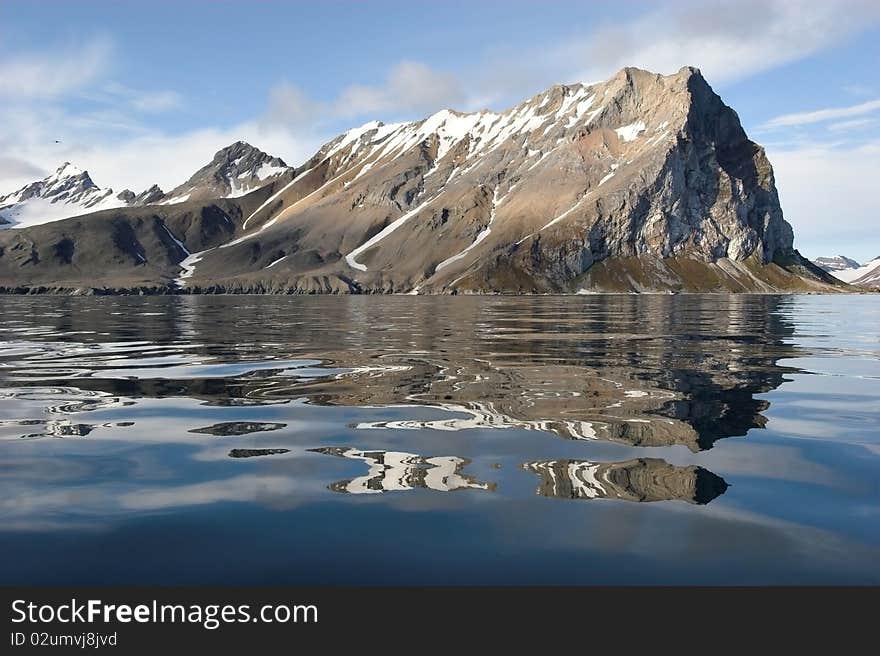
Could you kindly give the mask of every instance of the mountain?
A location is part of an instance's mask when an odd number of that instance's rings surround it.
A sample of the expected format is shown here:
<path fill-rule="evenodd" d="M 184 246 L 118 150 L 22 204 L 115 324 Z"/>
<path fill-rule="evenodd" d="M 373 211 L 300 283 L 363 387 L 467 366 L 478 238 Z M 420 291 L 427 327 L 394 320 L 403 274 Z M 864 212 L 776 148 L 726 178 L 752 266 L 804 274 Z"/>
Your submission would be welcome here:
<path fill-rule="evenodd" d="M 280 158 L 271 156 L 243 141 L 238 141 L 216 153 L 211 162 L 200 169 L 186 182 L 169 192 L 163 201 L 167 203 L 182 202 L 188 200 L 208 200 L 220 198 L 232 198 L 241 196 L 262 186 L 281 175 L 292 170 Z"/>
<path fill-rule="evenodd" d="M 163 201 L 178 204 L 104 211 L 71 221 L 0 234 L 0 283 L 12 288 L 66 290 L 129 290 L 132 283 L 146 291 L 319 293 L 416 293 L 654 291 L 837 291 L 844 286 L 794 251 L 792 229 L 783 217 L 770 164 L 761 147 L 748 139 L 737 117 L 693 67 L 666 77 L 629 67 L 601 84 L 556 85 L 502 113 L 441 111 L 421 121 L 393 124 L 367 123 L 332 140 L 295 170 L 243 143 L 233 144 Z M 257 180 L 266 183 L 241 197 L 236 194 Z M 88 258 L 98 248 L 100 267 Z"/>
<path fill-rule="evenodd" d="M 94 183 L 88 173 L 66 162 L 51 175 L 0 198 L 0 226 L 23 228 L 108 209 L 149 205 L 161 203 L 171 204 L 192 199 L 217 199 L 241 196 L 292 170 L 280 159 L 269 155 L 245 142 L 239 141 L 215 153 L 213 160 L 198 171 L 185 183 L 166 194 L 157 184 L 137 194 L 127 188 L 116 195 L 111 188 L 102 189 Z"/>
<path fill-rule="evenodd" d="M 598 463 L 574 460 L 560 460 L 525 463 L 522 468 L 540 476 L 542 480 L 536 492 L 542 496 L 570 499 L 586 499 L 607 498 L 643 502 L 679 500 L 697 504 L 706 504 L 727 490 L 728 485 L 722 478 L 703 468 L 692 465 L 684 467 L 676 466 L 655 458 L 640 458 L 618 463 Z"/>
<path fill-rule="evenodd" d="M 861 266 L 856 260 L 841 255 L 830 257 L 820 257 L 813 260 L 814 264 L 825 271 L 831 273 L 859 268 Z"/>
<path fill-rule="evenodd" d="M 23 227 L 35 225 L 72 216 L 130 204 L 122 195 L 114 195 L 113 190 L 100 188 L 92 180 L 87 171 L 83 171 L 66 161 L 54 173 L 39 181 L 31 183 L 12 193 L 0 197 L 0 223 Z"/>
<path fill-rule="evenodd" d="M 831 272 L 834 276 L 843 281 L 861 287 L 876 288 L 880 287 L 880 255 L 863 265 L 859 265 L 855 263 L 857 266 Z"/>

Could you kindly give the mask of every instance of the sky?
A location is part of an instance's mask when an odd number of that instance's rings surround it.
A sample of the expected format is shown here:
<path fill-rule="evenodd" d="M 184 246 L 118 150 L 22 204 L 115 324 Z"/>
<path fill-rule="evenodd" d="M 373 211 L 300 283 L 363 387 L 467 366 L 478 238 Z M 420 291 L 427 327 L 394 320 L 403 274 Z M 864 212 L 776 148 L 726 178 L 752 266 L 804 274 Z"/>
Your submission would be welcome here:
<path fill-rule="evenodd" d="M 46 175 L 67 160 L 88 171 L 98 186 L 139 191 L 156 182 L 167 190 L 184 181 L 220 148 L 242 139 L 297 166 L 336 134 L 372 119 L 390 121 L 419 119 L 443 108 L 502 110 L 554 84 L 598 81 L 629 65 L 670 74 L 685 65 L 697 66 L 726 103 L 736 109 L 750 137 L 764 146 L 773 165 L 784 214 L 795 230 L 796 246 L 808 257 L 843 254 L 863 262 L 880 254 L 876 186 L 880 180 L 880 3 L 876 0 L 607 1 L 521 0 L 397 0 L 305 2 L 160 0 L 147 2 L 3 0 L 0 4 L 0 195 Z"/>

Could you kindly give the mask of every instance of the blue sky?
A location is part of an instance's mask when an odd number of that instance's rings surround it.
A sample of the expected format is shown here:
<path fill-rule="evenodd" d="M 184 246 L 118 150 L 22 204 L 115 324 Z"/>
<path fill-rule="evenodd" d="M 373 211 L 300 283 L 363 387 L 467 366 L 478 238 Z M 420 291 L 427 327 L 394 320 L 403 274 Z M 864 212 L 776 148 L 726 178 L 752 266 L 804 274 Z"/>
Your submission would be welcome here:
<path fill-rule="evenodd" d="M 666 73 L 688 64 L 700 67 L 711 84 L 738 113 L 751 137 L 765 146 L 776 171 L 785 216 L 795 227 L 797 246 L 809 257 L 840 252 L 864 261 L 880 254 L 873 186 L 880 177 L 880 3 L 870 0 L 829 3 L 806 0 L 719 2 L 527 2 L 514 0 L 330 2 L 49 2 L 5 0 L 0 4 L 0 192 L 10 191 L 68 160 L 89 170 L 98 185 L 139 190 L 156 181 L 166 189 L 183 181 L 221 147 L 242 138 L 297 165 L 333 135 L 374 118 L 387 121 L 420 118 L 443 107 L 502 109 L 555 83 L 602 80 L 626 64 Z"/>

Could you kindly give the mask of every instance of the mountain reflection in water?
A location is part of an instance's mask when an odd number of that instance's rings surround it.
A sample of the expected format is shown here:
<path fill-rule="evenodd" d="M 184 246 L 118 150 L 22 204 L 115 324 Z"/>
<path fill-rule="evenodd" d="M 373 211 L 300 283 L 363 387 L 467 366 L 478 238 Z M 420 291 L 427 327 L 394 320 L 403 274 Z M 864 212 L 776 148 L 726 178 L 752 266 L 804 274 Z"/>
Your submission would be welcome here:
<path fill-rule="evenodd" d="M 88 569 L 89 551 L 110 553 L 106 581 L 211 582 L 222 558 L 246 557 L 239 535 L 270 538 L 305 559 L 300 569 L 285 555 L 266 556 L 289 582 L 315 581 L 314 557 L 336 564 L 340 582 L 369 582 L 376 564 L 438 551 L 449 565 L 480 562 L 480 576 L 462 582 L 501 580 L 504 562 L 528 561 L 535 581 L 561 581 L 563 562 L 590 580 L 648 580 L 681 581 L 699 569 L 705 582 L 735 575 L 720 562 L 741 557 L 745 583 L 749 572 L 792 572 L 790 581 L 843 580 L 877 555 L 878 531 L 861 519 L 877 508 L 878 406 L 880 303 L 874 298 L 694 295 L 658 296 L 611 295 L 575 297 L 3 297 L 0 323 L 0 533 L 11 554 L 0 582 L 34 581 L 57 535 L 92 536 L 46 571 L 45 582 L 73 581 Z M 193 532 L 178 555 L 183 579 L 124 553 L 191 524 L 218 532 L 208 550 Z M 340 550 L 337 528 L 352 525 L 384 536 L 406 530 L 407 539 L 367 562 Z M 473 552 L 463 535 L 479 535 L 485 551 Z M 681 572 L 684 554 L 698 554 L 693 571 Z M 232 516 L 250 528 L 243 534 L 224 522 Z M 598 504 L 561 503 L 560 499 L 606 499 Z M 483 560 L 485 553 L 507 554 L 496 563 Z M 627 570 L 610 561 L 627 554 Z M 112 547 L 103 540 L 121 540 L 127 548 Z M 240 582 L 264 580 L 242 572 Z M 851 554 L 845 565 L 833 554 Z"/>
<path fill-rule="evenodd" d="M 562 460 L 528 463 L 522 467 L 542 477 L 537 493 L 543 496 L 570 499 L 612 498 L 642 502 L 670 500 L 681 500 L 698 504 L 708 503 L 727 489 L 727 483 L 715 474 L 697 466 L 677 467 L 659 459 L 642 458 L 620 463 L 596 463 L 584 461 Z"/>
<path fill-rule="evenodd" d="M 423 457 L 415 454 L 385 451 L 365 452 L 354 449 L 333 447 L 312 448 L 314 452 L 360 460 L 369 465 L 369 473 L 364 476 L 349 480 L 334 482 L 328 488 L 334 491 L 355 494 L 366 494 L 422 488 L 445 492 L 462 489 L 494 490 L 496 486 L 492 483 L 480 483 L 462 472 L 462 468 L 469 464 L 468 460 L 452 456 Z"/>

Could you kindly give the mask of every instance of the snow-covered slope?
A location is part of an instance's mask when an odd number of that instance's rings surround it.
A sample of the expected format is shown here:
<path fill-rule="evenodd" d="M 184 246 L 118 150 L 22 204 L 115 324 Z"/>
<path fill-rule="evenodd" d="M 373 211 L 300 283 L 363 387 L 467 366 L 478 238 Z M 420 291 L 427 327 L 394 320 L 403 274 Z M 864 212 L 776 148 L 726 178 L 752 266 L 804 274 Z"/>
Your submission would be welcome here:
<path fill-rule="evenodd" d="M 102 189 L 93 182 L 87 171 L 83 171 L 66 161 L 52 174 L 41 180 L 31 183 L 12 193 L 0 197 L 0 222 L 6 227 L 27 227 L 82 214 L 128 205 L 126 200 L 115 194 L 112 189 Z"/>
<path fill-rule="evenodd" d="M 876 287 L 880 285 L 880 256 L 861 266 L 838 271 L 831 271 L 830 273 L 839 279 L 851 284 L 862 286 Z"/>
<path fill-rule="evenodd" d="M 858 268 L 862 265 L 857 261 L 842 255 L 838 255 L 831 257 L 820 257 L 813 260 L 814 264 L 825 271 L 833 274 L 835 272 Z"/>

